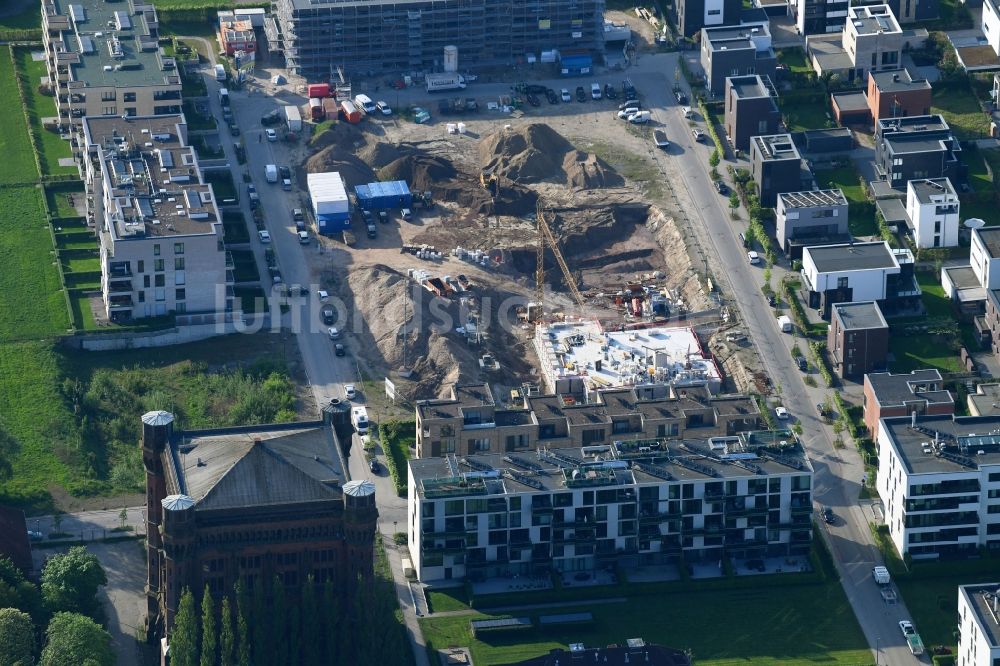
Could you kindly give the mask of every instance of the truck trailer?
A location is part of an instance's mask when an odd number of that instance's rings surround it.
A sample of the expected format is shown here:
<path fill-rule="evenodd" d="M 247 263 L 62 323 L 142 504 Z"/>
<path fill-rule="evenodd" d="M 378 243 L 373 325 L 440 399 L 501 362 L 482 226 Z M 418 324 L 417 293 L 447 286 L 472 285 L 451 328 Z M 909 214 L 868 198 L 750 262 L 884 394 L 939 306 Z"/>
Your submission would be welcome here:
<path fill-rule="evenodd" d="M 457 73 L 436 73 L 432 74 L 427 74 L 425 78 L 425 85 L 427 93 L 465 89 L 466 83 L 464 77 Z"/>
<path fill-rule="evenodd" d="M 302 119 L 298 107 L 290 105 L 283 107 L 286 123 L 290 132 L 299 132 L 302 128 Z"/>

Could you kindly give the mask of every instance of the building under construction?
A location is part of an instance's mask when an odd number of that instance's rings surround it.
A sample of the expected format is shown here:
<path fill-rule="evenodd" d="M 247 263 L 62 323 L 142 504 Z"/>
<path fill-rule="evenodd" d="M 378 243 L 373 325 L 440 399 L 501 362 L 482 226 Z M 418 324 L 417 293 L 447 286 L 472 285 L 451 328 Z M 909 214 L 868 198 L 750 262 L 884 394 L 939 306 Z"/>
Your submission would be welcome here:
<path fill-rule="evenodd" d="M 598 56 L 603 52 L 603 28 L 604 0 L 534 0 L 530 2 L 471 0 L 366 1 L 352 0 L 274 0 L 274 16 L 264 25 L 272 50 L 283 52 L 289 70 L 304 77 L 327 79 L 339 67 L 349 74 L 362 75 L 369 72 L 423 72 L 446 71 L 455 69 L 454 52 L 446 63 L 445 46 L 456 46 L 463 70 L 557 61 L 562 54 Z"/>

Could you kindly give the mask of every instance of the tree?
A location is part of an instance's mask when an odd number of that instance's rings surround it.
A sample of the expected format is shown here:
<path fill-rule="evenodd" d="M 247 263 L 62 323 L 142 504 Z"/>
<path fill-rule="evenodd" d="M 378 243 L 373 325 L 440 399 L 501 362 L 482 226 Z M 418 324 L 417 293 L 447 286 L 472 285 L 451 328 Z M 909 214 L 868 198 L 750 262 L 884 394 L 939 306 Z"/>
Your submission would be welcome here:
<path fill-rule="evenodd" d="M 33 620 L 40 625 L 45 623 L 47 619 L 41 594 L 35 585 L 25 579 L 22 572 L 13 563 L 9 558 L 0 558 L 0 608 L 14 608 L 25 612 L 32 616 Z"/>
<path fill-rule="evenodd" d="M 67 553 L 51 557 L 42 572 L 42 594 L 49 609 L 53 612 L 65 611 L 85 614 L 94 617 L 101 618 L 101 608 L 97 598 L 98 587 L 108 584 L 106 575 L 96 556 L 89 552 L 82 546 L 74 546 Z"/>
<path fill-rule="evenodd" d="M 240 666 L 250 666 L 251 662 L 251 642 L 249 624 L 247 617 L 249 610 L 249 602 L 248 595 L 242 581 L 237 581 L 235 588 L 237 607 L 237 633 L 238 641 L 237 664 Z"/>
<path fill-rule="evenodd" d="M 234 632 L 232 610 L 228 595 L 223 597 L 221 608 L 220 627 L 219 631 L 220 641 L 220 666 L 234 666 L 236 638 Z"/>
<path fill-rule="evenodd" d="M 0 612 L 0 664 L 7 666 L 31 666 L 35 649 L 34 628 L 30 615 L 14 608 L 2 608 Z"/>
<path fill-rule="evenodd" d="M 344 647 L 346 641 L 341 641 L 341 616 L 339 598 L 331 580 L 327 579 L 324 583 L 322 599 L 323 623 L 322 634 L 325 638 L 324 654 L 332 654 L 332 650 L 338 646 Z M 342 649 L 340 653 L 346 655 L 346 650 Z"/>
<path fill-rule="evenodd" d="M 272 600 L 269 614 L 273 619 L 274 628 L 271 632 L 271 652 L 272 658 L 270 663 L 282 663 L 287 658 L 289 643 L 286 628 L 288 613 L 284 584 L 280 576 L 275 576 L 271 582 Z"/>
<path fill-rule="evenodd" d="M 254 583 L 252 611 L 250 615 L 252 622 L 252 658 L 255 663 L 265 664 L 274 663 L 270 660 L 271 654 L 271 646 L 274 642 L 270 632 L 270 616 L 267 610 L 263 579 L 258 576 Z"/>
<path fill-rule="evenodd" d="M 46 645 L 41 655 L 39 666 L 112 666 L 115 662 L 115 656 L 111 647 L 111 636 L 91 618 L 77 613 L 59 612 L 52 619 L 46 631 Z"/>
<path fill-rule="evenodd" d="M 214 666 L 217 662 L 217 646 L 216 619 L 213 599 L 209 590 L 208 586 L 205 586 L 203 595 L 201 611 L 202 615 L 202 632 L 201 655 L 200 662 L 201 666 Z"/>
<path fill-rule="evenodd" d="M 184 588 L 174 623 L 174 627 L 170 636 L 169 647 L 172 666 L 195 666 L 199 665 L 198 652 L 199 627 L 197 606 L 194 596 L 189 588 Z"/>
<path fill-rule="evenodd" d="M 709 165 L 714 168 L 718 166 L 721 160 L 721 156 L 717 147 L 711 154 L 709 160 Z"/>
<path fill-rule="evenodd" d="M 313 577 L 308 576 L 302 592 L 301 605 L 302 650 L 303 664 L 318 664 L 320 660 L 320 654 L 323 654 L 321 642 L 322 633 L 321 618 L 317 604 L 317 599 L 315 587 L 316 583 Z"/>

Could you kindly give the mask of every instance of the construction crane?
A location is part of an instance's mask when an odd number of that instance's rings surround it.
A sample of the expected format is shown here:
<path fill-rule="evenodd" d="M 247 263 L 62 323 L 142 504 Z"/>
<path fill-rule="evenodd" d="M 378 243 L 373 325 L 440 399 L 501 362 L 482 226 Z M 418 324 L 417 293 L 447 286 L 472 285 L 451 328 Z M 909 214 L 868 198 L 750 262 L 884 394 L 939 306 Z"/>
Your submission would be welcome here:
<path fill-rule="evenodd" d="M 538 241 L 536 251 L 536 291 L 535 296 L 536 302 L 543 306 L 545 270 L 544 263 L 544 255 L 546 244 L 550 248 L 563 274 L 566 283 L 574 300 L 581 308 L 584 304 L 584 299 L 577 287 L 575 279 L 571 273 L 558 246 L 555 236 L 552 232 L 547 217 L 552 214 L 540 201 L 536 210 L 536 216 L 538 231 Z"/>

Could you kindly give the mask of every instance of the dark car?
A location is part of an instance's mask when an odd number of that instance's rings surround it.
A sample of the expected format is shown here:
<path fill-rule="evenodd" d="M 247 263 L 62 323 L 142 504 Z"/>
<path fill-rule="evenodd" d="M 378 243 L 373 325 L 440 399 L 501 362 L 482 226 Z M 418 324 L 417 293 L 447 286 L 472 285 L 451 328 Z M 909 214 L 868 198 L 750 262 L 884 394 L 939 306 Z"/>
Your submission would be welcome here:
<path fill-rule="evenodd" d="M 768 296 L 768 302 L 769 306 L 774 307 L 776 306 L 777 302 L 776 297 L 772 294 Z"/>
<path fill-rule="evenodd" d="M 822 509 L 822 517 L 825 523 L 829 524 L 833 524 L 835 521 L 835 517 L 833 512 L 831 508 L 825 505 Z"/>
<path fill-rule="evenodd" d="M 335 346 L 335 356 L 342 357 L 346 355 L 346 351 L 344 345 L 341 343 L 336 343 Z"/>
<path fill-rule="evenodd" d="M 289 166 L 279 166 L 279 176 L 282 180 L 291 178 L 291 172 Z"/>
<path fill-rule="evenodd" d="M 236 137 L 240 135 L 240 129 L 236 124 L 231 122 L 229 125 L 229 129 L 231 136 Z"/>
<path fill-rule="evenodd" d="M 369 467 L 370 471 L 374 474 L 378 474 L 381 468 L 379 462 L 374 458 L 369 461 Z"/>
<path fill-rule="evenodd" d="M 604 89 L 604 94 L 605 98 L 613 100 L 617 98 L 617 93 L 614 86 L 610 84 L 605 84 Z"/>
<path fill-rule="evenodd" d="M 527 102 L 532 106 L 536 107 L 540 106 L 540 101 L 536 94 L 531 93 L 527 93 L 526 98 Z"/>
<path fill-rule="evenodd" d="M 368 238 L 373 239 L 377 238 L 377 228 L 374 224 L 369 222 L 366 226 L 366 230 Z"/>
<path fill-rule="evenodd" d="M 332 305 L 326 305 L 322 307 L 321 313 L 322 319 L 324 324 L 331 325 L 335 323 L 336 319 L 335 310 Z"/>
<path fill-rule="evenodd" d="M 717 190 L 720 194 L 724 195 L 728 194 L 729 190 L 727 185 L 723 181 L 719 180 L 715 182 L 715 186 Z"/>
<path fill-rule="evenodd" d="M 675 91 L 675 98 L 679 104 L 688 104 L 688 98 L 686 94 L 681 91 Z"/>
<path fill-rule="evenodd" d="M 544 86 L 536 84 L 529 84 L 523 86 L 523 91 L 528 94 L 545 94 L 548 89 Z"/>
<path fill-rule="evenodd" d="M 276 110 L 274 110 L 261 117 L 260 121 L 263 126 L 267 126 L 274 125 L 280 123 L 281 119 L 281 114 Z"/>
<path fill-rule="evenodd" d="M 802 371 L 808 371 L 808 363 L 806 359 L 802 356 L 798 356 L 796 359 L 796 364 L 798 368 Z"/>
<path fill-rule="evenodd" d="M 622 83 L 622 92 L 623 96 L 627 99 L 633 99 L 637 97 L 637 92 L 635 88 L 630 79 L 625 79 Z"/>
<path fill-rule="evenodd" d="M 559 97 L 555 90 L 547 87 L 545 94 L 547 101 L 551 104 L 559 104 Z"/>
<path fill-rule="evenodd" d="M 578 86 L 575 91 L 576 97 L 579 102 L 583 102 L 587 101 L 587 94 L 585 88 L 582 86 Z"/>
<path fill-rule="evenodd" d="M 377 215 L 378 215 L 378 222 L 385 224 L 389 223 L 389 217 L 387 211 L 379 211 Z"/>

